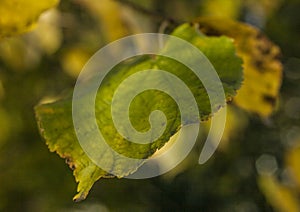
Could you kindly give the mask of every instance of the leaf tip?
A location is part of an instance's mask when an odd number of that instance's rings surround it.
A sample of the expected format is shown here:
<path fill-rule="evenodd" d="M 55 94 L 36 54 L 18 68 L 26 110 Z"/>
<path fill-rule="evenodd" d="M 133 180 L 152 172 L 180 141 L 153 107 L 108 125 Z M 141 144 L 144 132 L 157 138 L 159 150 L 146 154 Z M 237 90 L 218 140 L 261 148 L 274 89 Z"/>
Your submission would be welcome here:
<path fill-rule="evenodd" d="M 86 199 L 87 195 L 87 193 L 83 192 L 81 192 L 79 193 L 73 197 L 73 201 L 77 203 L 82 201 Z"/>

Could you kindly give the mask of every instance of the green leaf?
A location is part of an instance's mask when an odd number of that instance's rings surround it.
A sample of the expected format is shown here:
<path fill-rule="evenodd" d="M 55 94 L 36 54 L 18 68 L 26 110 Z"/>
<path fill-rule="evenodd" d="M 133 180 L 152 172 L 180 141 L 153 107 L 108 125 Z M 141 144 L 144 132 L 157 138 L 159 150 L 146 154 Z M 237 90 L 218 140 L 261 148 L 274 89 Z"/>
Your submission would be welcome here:
<path fill-rule="evenodd" d="M 162 56 L 151 56 L 147 55 L 130 59 L 119 64 L 114 67 L 105 78 L 98 91 L 95 103 L 95 114 L 98 127 L 111 149 L 130 158 L 143 159 L 148 158 L 170 140 L 170 137 L 180 130 L 181 125 L 180 114 L 178 107 L 174 100 L 165 93 L 157 90 L 148 90 L 141 93 L 133 99 L 130 105 L 129 117 L 134 128 L 141 132 L 147 132 L 151 127 L 148 118 L 152 111 L 157 110 L 163 111 L 166 117 L 165 130 L 161 136 L 152 143 L 144 144 L 139 144 L 133 143 L 122 137 L 116 130 L 112 117 L 111 110 L 112 98 L 115 91 L 123 80 L 127 79 L 135 73 L 149 69 L 158 69 L 170 72 L 175 75 L 186 84 L 195 97 L 199 110 L 200 117 L 191 117 L 185 124 L 199 122 L 205 119 L 223 105 L 220 103 L 211 106 L 209 99 L 204 87 L 195 74 L 184 65 L 172 59 Z M 75 179 L 79 183 L 77 189 L 78 193 L 74 198 L 75 202 L 85 199 L 94 182 L 101 178 L 108 178 L 113 176 L 94 164 L 84 152 L 78 142 L 74 129 L 72 119 L 72 96 L 70 95 L 53 103 L 38 105 L 35 109 L 38 123 L 41 134 L 45 139 L 50 151 L 55 152 L 65 159 L 74 172 Z M 235 49 L 232 39 L 225 37 L 209 37 L 203 36 L 193 25 L 185 24 L 178 27 L 173 34 L 192 43 L 204 53 L 214 66 L 223 84 L 227 100 L 229 100 L 236 94 L 236 90 L 240 87 L 242 79 L 242 60 L 236 56 Z M 135 172 L 140 167 L 143 162 L 139 160 L 134 164 L 129 164 L 125 161 L 119 158 L 114 158 L 112 150 L 106 151 L 100 149 L 101 160 L 120 178 Z M 175 86 L 166 80 L 163 75 L 158 74 L 156 78 L 149 78 L 153 83 L 164 84 L 168 86 Z M 188 56 L 189 52 L 182 51 L 176 46 L 167 44 L 163 51 L 169 51 Z M 94 140 L 93 133 L 96 129 L 90 129 L 90 126 L 83 123 L 83 128 L 92 132 L 85 137 L 91 142 Z M 86 108 L 84 103 L 89 94 L 87 94 L 78 100 L 82 105 L 83 112 Z M 129 95 L 139 85 L 135 85 L 131 90 L 127 91 Z M 88 121 L 94 117 L 86 117 L 84 121 Z"/>

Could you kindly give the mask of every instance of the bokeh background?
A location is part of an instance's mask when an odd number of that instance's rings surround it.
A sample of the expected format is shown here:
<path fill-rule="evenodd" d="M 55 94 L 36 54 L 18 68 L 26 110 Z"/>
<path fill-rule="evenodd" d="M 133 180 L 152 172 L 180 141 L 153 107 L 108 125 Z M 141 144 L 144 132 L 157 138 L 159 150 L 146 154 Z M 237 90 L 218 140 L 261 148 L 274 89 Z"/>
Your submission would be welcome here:
<path fill-rule="evenodd" d="M 181 211 L 300 211 L 300 12 L 300 0 L 176 0 L 117 0 L 62 0 L 58 6 L 42 14 L 34 30 L 24 34 L 1 40 L 0 45 L 0 211 Z M 272 116 L 265 118 L 230 105 L 228 128 L 218 150 L 210 160 L 202 166 L 197 163 L 202 144 L 201 139 L 187 159 L 178 167 L 165 175 L 148 180 L 106 179 L 97 181 L 86 200 L 80 203 L 72 203 L 72 197 L 76 192 L 76 185 L 70 169 L 58 155 L 49 152 L 38 131 L 33 108 L 38 103 L 57 96 L 63 92 L 72 88 L 81 69 L 87 60 L 100 48 L 110 42 L 127 35 L 145 32 L 167 32 L 173 19 L 175 23 L 189 21 L 199 16 L 219 16 L 246 22 L 259 28 L 275 43 L 282 49 L 281 60 L 284 66 L 283 82 L 279 95 L 279 101 Z"/>

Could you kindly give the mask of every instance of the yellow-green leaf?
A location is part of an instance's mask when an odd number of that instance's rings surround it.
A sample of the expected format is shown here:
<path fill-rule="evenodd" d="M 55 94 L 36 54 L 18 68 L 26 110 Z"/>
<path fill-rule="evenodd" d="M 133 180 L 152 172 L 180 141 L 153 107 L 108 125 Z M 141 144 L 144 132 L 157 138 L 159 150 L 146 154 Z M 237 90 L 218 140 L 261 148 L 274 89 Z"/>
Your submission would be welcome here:
<path fill-rule="evenodd" d="M 136 73 L 142 70 L 156 69 L 167 71 L 175 75 L 180 79 L 185 82 L 193 94 L 198 105 L 200 117 L 190 117 L 188 123 L 194 123 L 207 118 L 211 115 L 211 107 L 214 111 L 219 108 L 224 104 L 211 105 L 204 87 L 195 74 L 182 64 L 172 59 L 161 56 L 148 56 L 133 58 L 129 61 L 116 65 L 107 76 L 99 88 L 95 102 L 95 115 L 99 129 L 100 129 L 105 140 L 111 149 L 107 151 L 96 154 L 101 155 L 101 160 L 105 162 L 114 173 L 119 173 L 116 177 L 123 177 L 135 172 L 142 163 L 138 161 L 134 164 L 130 164 L 121 158 L 113 158 L 112 149 L 130 158 L 143 159 L 148 158 L 164 145 L 181 127 L 180 118 L 180 113 L 177 105 L 171 97 L 164 93 L 156 90 L 151 90 L 142 93 L 135 97 L 130 106 L 130 120 L 135 128 L 141 132 L 146 132 L 150 127 L 148 119 L 150 113 L 155 110 L 163 111 L 166 116 L 167 121 L 165 130 L 161 136 L 155 142 L 144 144 L 138 144 L 130 142 L 119 134 L 114 125 L 111 113 L 112 98 L 116 90 L 123 80 Z M 66 159 L 68 164 L 74 171 L 75 180 L 79 183 L 77 189 L 78 193 L 74 198 L 75 201 L 83 200 L 87 195 L 93 184 L 100 178 L 111 177 L 111 175 L 94 164 L 82 149 L 77 140 L 73 126 L 72 115 L 72 98 L 70 96 L 54 103 L 38 105 L 35 109 L 37 118 L 41 134 L 45 139 L 50 151 L 58 153 L 61 157 Z M 201 35 L 195 27 L 189 24 L 185 24 L 178 27 L 172 34 L 186 40 L 193 44 L 197 47 L 204 53 L 214 66 L 223 84 L 227 100 L 230 100 L 236 94 L 236 90 L 240 87 L 242 79 L 242 63 L 241 59 L 237 57 L 232 39 L 225 37 L 208 37 Z M 188 57 L 190 54 L 186 50 L 166 45 L 165 51 L 171 51 Z M 163 77 L 159 77 L 151 80 L 165 85 L 174 86 Z M 86 110 L 85 101 L 89 94 L 86 94 L 79 100 L 82 105 L 82 110 Z M 96 131 L 88 125 L 83 124 L 82 128 L 86 128 L 92 131 Z M 87 135 L 86 139 L 92 142 L 96 139 L 92 136 Z M 95 117 L 86 117 L 85 122 Z M 130 90 L 135 90 L 134 85 Z M 198 65 L 201 66 L 201 60 Z"/>

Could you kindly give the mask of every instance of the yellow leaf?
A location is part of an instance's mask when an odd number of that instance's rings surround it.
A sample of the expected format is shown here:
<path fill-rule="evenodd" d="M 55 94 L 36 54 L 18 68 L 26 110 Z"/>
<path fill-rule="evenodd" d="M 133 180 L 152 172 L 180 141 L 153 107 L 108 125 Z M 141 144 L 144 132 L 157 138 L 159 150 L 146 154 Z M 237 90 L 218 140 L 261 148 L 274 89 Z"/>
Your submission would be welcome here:
<path fill-rule="evenodd" d="M 77 78 L 82 69 L 86 63 L 90 58 L 92 55 L 85 49 L 81 47 L 72 47 L 72 48 L 65 50 L 61 61 L 63 68 L 64 71 L 71 76 L 75 78 Z"/>
<path fill-rule="evenodd" d="M 196 20 L 197 23 L 199 23 L 201 31 L 209 35 L 225 35 L 234 39 L 237 50 L 237 54 L 244 60 L 244 81 L 242 86 L 237 95 L 234 99 L 234 103 L 241 108 L 250 112 L 256 113 L 264 117 L 271 115 L 275 108 L 282 79 L 282 65 L 278 58 L 280 54 L 280 50 L 278 46 L 275 45 L 257 29 L 249 25 L 225 19 L 204 17 Z"/>
<path fill-rule="evenodd" d="M 242 5 L 240 0 L 225 0 L 227 1 L 221 0 L 205 0 L 203 4 L 202 10 L 202 14 L 209 16 L 215 16 L 225 18 L 237 19 L 239 15 L 240 11 Z"/>
<path fill-rule="evenodd" d="M 55 6 L 60 0 L 44 0 L 40 1 L 32 0 L 1 0 L 0 9 L 0 38 L 14 35 L 25 32 L 32 28 L 42 12 L 50 8 Z"/>
<path fill-rule="evenodd" d="M 294 180 L 298 187 L 298 188 L 300 192 L 300 146 L 297 147 L 292 149 L 286 153 L 286 163 L 288 167 L 290 172 L 291 172 L 293 180 Z"/>
<path fill-rule="evenodd" d="M 267 199 L 269 203 L 273 206 L 276 211 L 289 212 L 296 212 L 300 211 L 300 207 L 298 202 L 297 197 L 293 191 L 293 190 L 286 186 L 282 185 L 276 180 L 274 176 L 266 175 L 260 175 L 258 179 L 258 183 L 261 190 L 263 192 Z"/>

